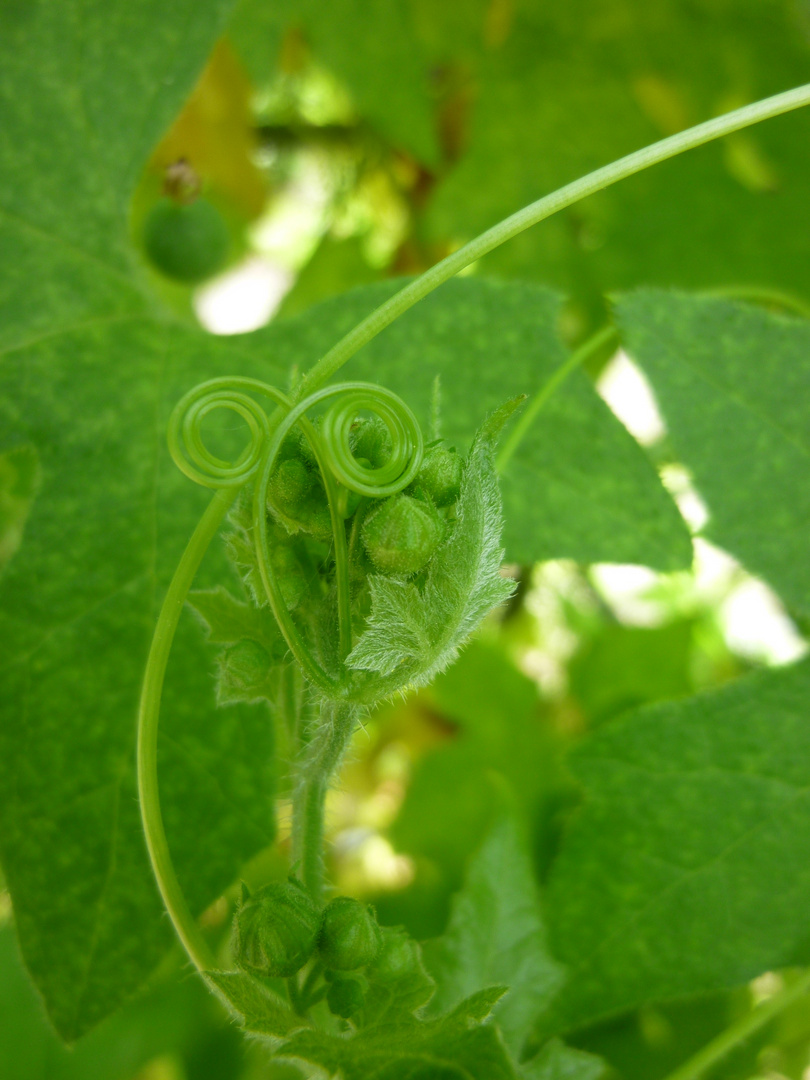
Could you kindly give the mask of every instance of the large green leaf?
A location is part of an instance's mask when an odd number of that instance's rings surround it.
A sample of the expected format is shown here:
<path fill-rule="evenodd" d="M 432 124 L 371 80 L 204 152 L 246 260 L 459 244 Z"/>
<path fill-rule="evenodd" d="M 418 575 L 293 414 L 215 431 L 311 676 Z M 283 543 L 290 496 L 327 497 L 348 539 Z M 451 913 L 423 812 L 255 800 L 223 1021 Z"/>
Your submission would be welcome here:
<path fill-rule="evenodd" d="M 763 672 L 683 702 L 647 707 L 602 729 L 577 749 L 570 762 L 586 793 L 585 804 L 566 837 L 549 882 L 547 909 L 553 951 L 569 968 L 569 978 L 544 1025 L 559 1030 L 573 1028 L 642 1004 L 741 984 L 764 971 L 807 960 L 807 911 L 810 900 L 810 727 L 807 702 L 810 691 L 810 662 L 789 668 Z"/>
<path fill-rule="evenodd" d="M 3 804 L 2 859 L 18 913 L 18 929 L 27 964 L 43 992 L 55 1024 L 66 1038 L 78 1036 L 133 990 L 154 965 L 170 940 L 145 854 L 134 787 L 134 721 L 143 667 L 160 596 L 207 497 L 167 465 L 162 436 L 170 403 L 204 372 L 201 335 L 136 321 L 54 336 L 20 351 L 0 369 L 0 396 L 16 410 L 15 437 L 38 448 L 42 471 L 41 489 L 28 519 L 24 543 L 3 577 L 0 610 L 4 681 L 0 790 Z M 213 680 L 203 674 L 211 664 L 198 626 L 190 615 L 181 627 L 168 674 L 161 759 L 166 823 L 178 869 L 194 909 L 201 910 L 237 875 L 241 861 L 273 839 L 272 729 L 262 711 L 243 706 L 215 711 Z M 226 572 L 218 551 L 210 569 L 212 582 Z M 208 373 L 222 370 L 214 356 Z"/>
<path fill-rule="evenodd" d="M 455 899 L 450 923 L 445 934 L 426 949 L 426 962 L 438 985 L 428 1008 L 433 1015 L 449 1009 L 479 988 L 494 984 L 509 985 L 509 993 L 495 1006 L 495 1017 L 508 1047 L 518 1059 L 541 1009 L 548 1004 L 564 978 L 561 967 L 548 954 L 533 869 L 518 826 L 514 820 L 504 815 L 492 828 L 471 863 L 463 889 Z"/>
<path fill-rule="evenodd" d="M 810 563 L 807 557 L 807 537 L 810 526 L 810 490 L 806 481 L 810 467 L 810 430 L 807 420 L 810 403 L 810 321 L 778 315 L 741 303 L 646 289 L 627 295 L 618 302 L 618 315 L 628 350 L 650 376 L 679 458 L 691 469 L 697 486 L 708 505 L 710 517 L 704 531 L 706 536 L 738 557 L 751 571 L 768 579 L 788 603 L 803 613 L 810 612 Z"/>
<path fill-rule="evenodd" d="M 3 448 L 28 447 L 37 459 L 42 481 L 29 513 L 24 544 L 9 564 L 2 586 L 3 709 L 1 782 L 3 864 L 18 913 L 17 924 L 26 962 L 63 1037 L 75 1038 L 116 1007 L 146 977 L 171 940 L 146 860 L 134 788 L 134 719 L 142 669 L 160 594 L 205 500 L 163 466 L 162 436 L 168 407 L 198 374 L 200 335 L 148 320 L 126 234 L 128 194 L 149 148 L 186 97 L 221 26 L 227 3 L 159 5 L 148 1 L 128 6 L 56 4 L 5 5 L 0 20 L 0 233 L 5 258 L 0 266 L 3 353 L 0 369 Z M 235 877 L 241 861 L 273 838 L 272 735 L 262 713 L 242 708 L 214 713 L 213 686 L 199 675 L 208 662 L 199 631 L 190 620 L 181 629 L 169 676 L 161 757 L 165 816 L 177 865 L 193 907 L 200 911 Z"/>

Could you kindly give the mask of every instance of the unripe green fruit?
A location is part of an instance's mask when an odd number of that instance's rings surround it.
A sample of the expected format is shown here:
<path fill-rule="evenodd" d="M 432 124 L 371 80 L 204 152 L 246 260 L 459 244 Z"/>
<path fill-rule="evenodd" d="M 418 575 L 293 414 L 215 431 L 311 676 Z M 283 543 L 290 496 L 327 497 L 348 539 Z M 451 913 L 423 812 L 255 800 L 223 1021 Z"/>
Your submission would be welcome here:
<path fill-rule="evenodd" d="M 381 930 L 373 913 L 368 906 L 355 899 L 347 897 L 336 897 L 324 909 L 318 939 L 318 947 L 322 960 L 328 969 L 343 971 L 355 970 L 373 962 L 379 953 L 382 942 Z"/>
<path fill-rule="evenodd" d="M 378 956 L 373 965 L 373 977 L 382 982 L 394 981 L 420 968 L 419 950 L 416 943 L 403 929 L 395 927 L 383 927 L 382 932 L 382 944 Z"/>
<path fill-rule="evenodd" d="M 463 459 L 457 452 L 441 447 L 434 447 L 427 452 L 414 486 L 422 488 L 431 498 L 435 506 L 440 507 L 448 506 L 456 502 L 459 496 L 463 469 Z"/>
<path fill-rule="evenodd" d="M 214 274 L 224 263 L 229 245 L 228 229 L 220 213 L 210 202 L 202 198 L 184 205 L 164 197 L 154 205 L 145 219 L 143 227 L 143 239 L 145 250 L 154 266 L 169 278 L 189 284 L 200 282 Z"/>
<path fill-rule="evenodd" d="M 377 569 L 388 574 L 413 574 L 423 569 L 433 555 L 441 538 L 441 527 L 437 514 L 426 504 L 409 496 L 400 494 L 389 498 L 370 513 L 363 524 L 361 535 L 366 552 Z"/>
<path fill-rule="evenodd" d="M 364 1004 L 365 996 L 361 983 L 357 979 L 351 978 L 340 978 L 332 981 L 328 989 L 326 998 L 329 1009 L 335 1015 L 348 1019 L 361 1010 Z"/>
<path fill-rule="evenodd" d="M 312 488 L 314 481 L 313 475 L 303 462 L 298 457 L 289 457 L 279 463 L 272 475 L 268 487 L 268 497 L 275 503 L 285 510 L 293 508 L 305 498 Z"/>
<path fill-rule="evenodd" d="M 237 966 L 258 976 L 289 977 L 299 971 L 313 953 L 320 924 L 320 912 L 304 889 L 294 881 L 266 885 L 246 900 L 237 912 L 233 922 L 232 949 Z"/>

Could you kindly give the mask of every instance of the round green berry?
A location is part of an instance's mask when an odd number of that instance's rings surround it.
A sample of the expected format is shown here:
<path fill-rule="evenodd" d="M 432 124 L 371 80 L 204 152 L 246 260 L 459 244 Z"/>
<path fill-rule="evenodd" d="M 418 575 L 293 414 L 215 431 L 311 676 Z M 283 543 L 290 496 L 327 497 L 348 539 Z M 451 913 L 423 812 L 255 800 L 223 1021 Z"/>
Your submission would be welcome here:
<path fill-rule="evenodd" d="M 154 266 L 169 278 L 189 284 L 200 282 L 217 272 L 225 262 L 229 245 L 229 236 L 226 223 L 217 209 L 205 199 L 201 198 L 184 205 L 164 197 L 154 205 L 145 219 L 143 227 L 143 241 L 146 252 Z"/>
<path fill-rule="evenodd" d="M 371 909 L 366 905 L 355 899 L 347 897 L 336 897 L 324 908 L 318 939 L 318 947 L 322 960 L 328 969 L 340 971 L 352 971 L 372 963 L 379 953 L 382 941 L 381 930 Z"/>
<path fill-rule="evenodd" d="M 237 912 L 233 922 L 232 949 L 237 966 L 258 976 L 289 977 L 301 969 L 315 949 L 320 923 L 320 912 L 302 886 L 292 881 L 268 884 L 244 901 Z"/>
<path fill-rule="evenodd" d="M 371 561 L 377 569 L 386 574 L 413 574 L 424 568 L 437 548 L 441 538 L 441 526 L 438 516 L 432 508 L 423 502 L 412 497 L 400 494 L 392 497 L 379 504 L 365 519 L 361 533 L 363 544 Z"/>

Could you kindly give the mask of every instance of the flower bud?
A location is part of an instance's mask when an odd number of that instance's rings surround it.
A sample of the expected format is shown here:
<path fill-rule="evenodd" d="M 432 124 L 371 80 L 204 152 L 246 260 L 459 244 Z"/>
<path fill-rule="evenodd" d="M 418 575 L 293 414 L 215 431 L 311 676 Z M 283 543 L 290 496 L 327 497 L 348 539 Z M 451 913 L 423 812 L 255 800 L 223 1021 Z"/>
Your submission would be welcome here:
<path fill-rule="evenodd" d="M 235 960 L 239 967 L 253 974 L 278 977 L 288 977 L 299 971 L 314 951 L 320 923 L 320 913 L 306 891 L 296 881 L 291 881 L 266 885 L 244 901 L 236 914 L 233 925 L 232 949 Z"/>
<path fill-rule="evenodd" d="M 403 976 L 415 971 L 421 967 L 419 948 L 417 944 L 404 929 L 397 927 L 385 927 L 381 929 L 382 939 L 380 951 L 373 965 L 372 976 L 380 982 L 396 981 Z"/>
<path fill-rule="evenodd" d="M 437 514 L 425 503 L 406 495 L 396 495 L 384 501 L 368 515 L 363 524 L 361 535 L 366 552 L 377 569 L 388 574 L 413 574 L 423 569 L 433 555 L 441 538 L 441 525 Z"/>
<path fill-rule="evenodd" d="M 355 970 L 373 962 L 380 951 L 382 937 L 380 928 L 372 911 L 368 906 L 355 899 L 347 897 L 335 897 L 324 910 L 318 940 L 318 947 L 325 966 L 329 969 L 341 971 Z"/>
<path fill-rule="evenodd" d="M 330 982 L 326 997 L 328 1007 L 333 1014 L 347 1019 L 358 1013 L 364 1004 L 365 994 L 361 984 L 356 978 L 337 978 Z"/>
<path fill-rule="evenodd" d="M 313 475 L 301 459 L 297 457 L 289 457 L 279 462 L 270 479 L 268 487 L 268 497 L 273 504 L 277 505 L 283 510 L 288 510 L 294 508 L 307 496 L 313 485 Z"/>
<path fill-rule="evenodd" d="M 428 450 L 414 484 L 414 488 L 420 488 L 429 495 L 436 507 L 448 506 L 456 502 L 459 496 L 463 469 L 463 459 L 456 451 L 437 446 Z"/>
<path fill-rule="evenodd" d="M 356 459 L 365 459 L 371 468 L 379 468 L 387 463 L 391 454 L 391 439 L 386 424 L 376 416 L 361 422 L 353 433 L 352 444 L 352 453 Z"/>

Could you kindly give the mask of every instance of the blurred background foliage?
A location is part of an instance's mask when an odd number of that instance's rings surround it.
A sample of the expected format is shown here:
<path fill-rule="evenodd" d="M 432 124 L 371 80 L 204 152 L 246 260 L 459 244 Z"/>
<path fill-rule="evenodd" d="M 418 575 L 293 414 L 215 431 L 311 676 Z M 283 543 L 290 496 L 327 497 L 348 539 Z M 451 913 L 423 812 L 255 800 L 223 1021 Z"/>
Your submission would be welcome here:
<path fill-rule="evenodd" d="M 215 333 L 237 332 L 303 311 L 325 297 L 389 276 L 417 273 L 519 206 L 624 153 L 721 112 L 810 79 L 810 9 L 795 0 L 419 0 L 242 0 L 180 117 L 156 147 L 133 199 L 131 223 L 136 246 L 171 165 L 185 159 L 228 226 L 231 247 L 221 274 L 193 290 L 149 269 L 165 299 Z M 517 807 L 530 836 L 541 882 L 579 794 L 564 765 L 565 750 L 586 733 L 636 705 L 685 696 L 732 679 L 753 666 L 787 662 L 805 651 L 800 634 L 771 592 L 720 550 L 698 539 L 693 571 L 666 575 L 635 567 L 585 567 L 563 561 L 509 568 L 519 583 L 512 605 L 491 619 L 457 664 L 426 691 L 380 710 L 360 733 L 328 809 L 333 877 L 341 890 L 372 899 L 385 923 L 401 923 L 422 940 L 441 933 L 470 855 L 503 803 Z M 584 202 L 491 254 L 472 272 L 557 286 L 569 297 L 561 329 L 569 344 L 580 342 L 604 322 L 610 291 L 648 284 L 710 289 L 732 286 L 810 299 L 806 179 L 810 170 L 810 114 L 744 132 L 659 167 Z M 0 914 L 0 1068 L 15 1080 L 206 1080 L 291 1076 L 242 1039 L 175 955 L 140 998 L 69 1051 L 52 1034 L 18 960 L 8 903 Z M 573 1036 L 573 1044 L 604 1056 L 610 1071 L 629 1080 L 657 1080 L 781 984 L 773 974 L 742 990 L 627 1014 Z M 667 437 L 643 380 L 625 357 L 603 357 L 591 370 L 602 395 L 654 456 L 691 527 L 700 529 L 702 509 L 685 472 L 672 462 Z M 810 1008 L 797 1005 L 721 1065 L 716 1076 L 808 1078 L 810 1066 Z M 0 466 L 19 480 L 0 507 L 10 555 L 35 483 L 31 466 L 6 456 Z M 244 869 L 252 887 L 282 872 L 278 851 L 267 851 Z M 214 904 L 205 918 L 213 936 L 222 937 L 232 897 Z M 288 834 L 288 807 L 279 806 L 281 850 Z"/>

